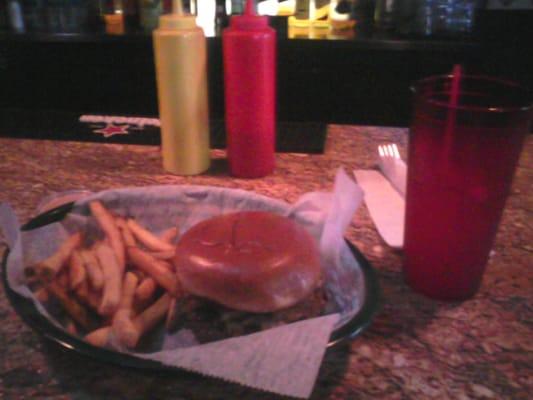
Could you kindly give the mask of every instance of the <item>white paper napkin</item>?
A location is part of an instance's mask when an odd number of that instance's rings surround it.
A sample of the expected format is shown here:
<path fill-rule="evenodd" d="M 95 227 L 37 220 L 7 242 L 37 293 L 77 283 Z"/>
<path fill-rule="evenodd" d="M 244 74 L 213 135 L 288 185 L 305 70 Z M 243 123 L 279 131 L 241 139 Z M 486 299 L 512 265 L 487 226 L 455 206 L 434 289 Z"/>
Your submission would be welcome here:
<path fill-rule="evenodd" d="M 372 218 L 379 233 L 385 242 L 391 247 L 399 249 L 403 247 L 405 201 L 407 174 L 407 167 L 405 163 L 401 158 L 396 143 L 378 146 L 378 166 L 382 174 L 376 171 L 366 171 L 356 170 L 354 173 L 365 194 L 365 202 Z"/>
<path fill-rule="evenodd" d="M 333 328 L 339 317 L 339 313 L 306 320 L 245 336 L 223 340 L 202 345 L 148 354 L 138 354 L 138 356 L 162 362 L 167 365 L 173 365 L 205 375 L 221 378 L 259 389 L 299 398 L 306 398 L 310 396 Z"/>
<path fill-rule="evenodd" d="M 403 247 L 405 200 L 398 190 L 395 189 L 392 185 L 380 172 L 372 170 L 355 170 L 354 174 L 358 183 L 362 187 L 364 194 L 364 199 L 371 217 L 374 222 L 379 234 L 388 245 L 393 248 L 400 249 Z"/>

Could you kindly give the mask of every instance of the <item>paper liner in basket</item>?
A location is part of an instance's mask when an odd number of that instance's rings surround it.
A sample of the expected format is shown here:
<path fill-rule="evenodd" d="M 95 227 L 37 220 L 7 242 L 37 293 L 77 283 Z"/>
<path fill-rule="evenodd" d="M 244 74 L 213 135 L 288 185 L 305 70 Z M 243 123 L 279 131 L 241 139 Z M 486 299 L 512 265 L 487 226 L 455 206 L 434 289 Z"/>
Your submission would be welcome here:
<path fill-rule="evenodd" d="M 343 235 L 362 199 L 362 190 L 340 169 L 336 175 L 333 193 L 313 192 L 304 195 L 293 205 L 253 193 L 235 189 L 195 186 L 159 186 L 111 190 L 92 195 L 77 202 L 73 210 L 64 221 L 23 233 L 13 227 L 16 223 L 8 207 L 0 207 L 0 221 L 11 249 L 7 263 L 8 281 L 13 290 L 34 300 L 39 311 L 58 324 L 33 297 L 24 282 L 23 268 L 26 264 L 45 258 L 54 252 L 58 244 L 73 230 L 89 230 L 94 222 L 88 218 L 87 203 L 98 198 L 115 213 L 134 217 L 153 232 L 158 232 L 177 222 L 182 233 L 201 220 L 220 214 L 244 210 L 258 210 L 274 212 L 295 220 L 301 224 L 319 241 L 325 274 L 325 288 L 328 294 L 327 315 L 290 324 L 253 334 L 200 345 L 196 344 L 186 332 L 164 335 L 159 351 L 151 353 L 129 353 L 138 357 L 155 360 L 170 366 L 180 367 L 206 375 L 218 377 L 252 387 L 291 396 L 304 398 L 310 396 L 331 332 L 335 329 L 341 327 L 359 311 L 365 294 L 364 280 L 360 267 L 344 241 Z"/>

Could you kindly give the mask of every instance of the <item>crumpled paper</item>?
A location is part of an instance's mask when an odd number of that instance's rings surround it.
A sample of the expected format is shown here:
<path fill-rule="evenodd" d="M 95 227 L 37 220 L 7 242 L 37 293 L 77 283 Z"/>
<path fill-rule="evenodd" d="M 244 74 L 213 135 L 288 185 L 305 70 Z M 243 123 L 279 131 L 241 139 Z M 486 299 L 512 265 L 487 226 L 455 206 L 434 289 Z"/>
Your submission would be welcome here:
<path fill-rule="evenodd" d="M 93 218 L 88 218 L 88 201 L 98 199 L 117 214 L 134 217 L 149 229 L 156 233 L 176 224 L 182 233 L 201 220 L 220 214 L 244 210 L 258 210 L 274 212 L 295 220 L 304 226 L 319 242 L 325 274 L 325 286 L 329 299 L 326 315 L 239 337 L 198 345 L 188 332 L 180 331 L 171 335 L 164 334 L 159 351 L 149 353 L 130 353 L 138 357 L 155 360 L 169 365 L 224 379 L 244 385 L 293 397 L 306 398 L 311 394 L 331 332 L 348 322 L 361 308 L 365 293 L 364 278 L 360 267 L 343 239 L 343 234 L 364 197 L 361 190 L 341 168 L 336 175 L 333 192 L 314 192 L 303 195 L 294 205 L 242 190 L 196 186 L 158 186 L 110 190 L 91 195 L 77 202 L 71 213 L 61 222 L 26 232 L 20 231 L 12 210 L 6 205 L 0 205 L 0 222 L 11 249 L 7 262 L 7 276 L 10 287 L 23 296 L 34 299 L 38 309 L 56 323 L 43 307 L 36 301 L 24 282 L 23 267 L 27 264 L 44 258 L 56 251 L 57 246 L 71 232 L 81 229 L 88 232 L 96 229 Z"/>

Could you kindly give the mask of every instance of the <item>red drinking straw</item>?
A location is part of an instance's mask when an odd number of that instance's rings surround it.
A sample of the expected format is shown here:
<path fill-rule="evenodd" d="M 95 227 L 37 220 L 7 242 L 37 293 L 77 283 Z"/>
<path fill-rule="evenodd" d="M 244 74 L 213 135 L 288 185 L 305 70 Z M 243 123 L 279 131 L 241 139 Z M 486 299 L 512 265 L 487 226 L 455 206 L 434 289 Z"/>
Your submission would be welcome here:
<path fill-rule="evenodd" d="M 452 78 L 449 102 L 448 105 L 448 113 L 446 123 L 445 133 L 444 140 L 444 151 L 445 159 L 448 160 L 451 154 L 451 148 L 453 140 L 454 130 L 456 122 L 456 118 L 457 108 L 459 98 L 460 90 L 460 83 L 461 77 L 463 73 L 463 69 L 461 65 L 457 64 L 453 66 L 452 74 Z"/>

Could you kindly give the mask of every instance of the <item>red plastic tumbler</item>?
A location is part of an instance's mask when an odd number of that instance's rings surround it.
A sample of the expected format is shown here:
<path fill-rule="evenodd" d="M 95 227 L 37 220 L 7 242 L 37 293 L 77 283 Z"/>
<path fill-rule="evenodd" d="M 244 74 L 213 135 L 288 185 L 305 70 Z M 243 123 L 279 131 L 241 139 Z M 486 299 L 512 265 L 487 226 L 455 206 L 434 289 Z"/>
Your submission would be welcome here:
<path fill-rule="evenodd" d="M 479 288 L 502 213 L 525 137 L 531 126 L 531 99 L 527 92 L 514 83 L 487 77 L 461 76 L 430 77 L 417 83 L 415 87 L 414 116 L 410 131 L 404 250 L 405 254 L 404 271 L 407 283 L 415 290 L 433 298 L 445 300 L 462 300 L 473 296 Z"/>
<path fill-rule="evenodd" d="M 227 147 L 230 170 L 231 174 L 238 177 L 251 178 L 262 177 L 272 172 L 275 166 L 276 98 L 275 88 L 276 64 L 276 39 L 275 30 L 268 26 L 268 17 L 254 15 L 252 0 L 248 0 L 245 14 L 234 16 L 230 19 L 230 26 L 223 31 L 223 53 L 226 127 L 227 135 Z"/>

